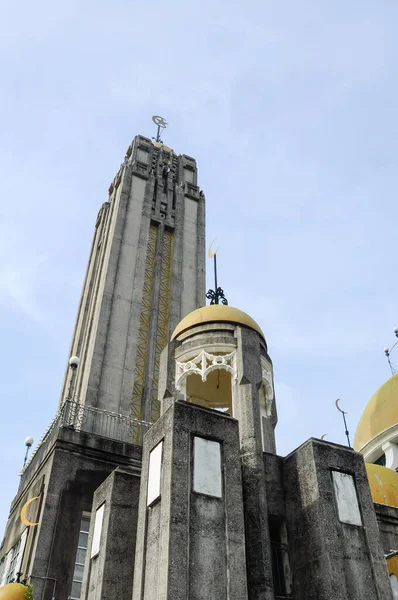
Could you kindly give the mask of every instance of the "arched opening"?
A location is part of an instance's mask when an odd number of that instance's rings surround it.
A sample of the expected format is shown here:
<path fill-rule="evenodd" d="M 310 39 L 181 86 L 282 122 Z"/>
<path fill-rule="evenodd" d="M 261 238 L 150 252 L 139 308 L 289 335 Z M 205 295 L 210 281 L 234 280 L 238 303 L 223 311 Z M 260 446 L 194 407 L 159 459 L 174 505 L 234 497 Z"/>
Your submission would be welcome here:
<path fill-rule="evenodd" d="M 232 415 L 232 388 L 231 373 L 224 369 L 216 369 L 207 374 L 206 381 L 202 381 L 202 377 L 197 374 L 188 375 L 186 379 L 186 400 L 199 405 Z"/>

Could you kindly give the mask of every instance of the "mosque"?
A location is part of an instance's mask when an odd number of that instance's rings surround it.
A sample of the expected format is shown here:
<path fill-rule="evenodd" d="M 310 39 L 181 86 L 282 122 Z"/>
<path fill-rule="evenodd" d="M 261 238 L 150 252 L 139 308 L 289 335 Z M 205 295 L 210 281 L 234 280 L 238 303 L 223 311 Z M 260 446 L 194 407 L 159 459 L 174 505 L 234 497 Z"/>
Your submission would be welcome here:
<path fill-rule="evenodd" d="M 398 593 L 398 373 L 381 386 L 366 406 L 355 435 L 354 449 L 312 437 L 286 457 L 276 455 L 275 434 L 277 415 L 272 362 L 263 328 L 241 309 L 229 306 L 221 288 L 205 290 L 205 195 L 199 187 L 196 161 L 186 154 L 177 154 L 159 139 L 166 122 L 160 117 L 153 117 L 158 127 L 157 139 L 135 136 L 99 210 L 61 394 L 55 417 L 22 470 L 19 488 L 11 505 L 0 557 L 0 598 L 11 600 L 11 582 L 31 583 L 35 600 L 392 600 Z"/>
<path fill-rule="evenodd" d="M 357 427 L 354 440 L 354 449 L 364 457 L 369 484 L 379 527 L 381 540 L 387 563 L 394 598 L 398 598 L 398 551 L 397 547 L 398 515 L 398 384 L 398 374 L 394 373 L 373 395 L 366 406 Z"/>

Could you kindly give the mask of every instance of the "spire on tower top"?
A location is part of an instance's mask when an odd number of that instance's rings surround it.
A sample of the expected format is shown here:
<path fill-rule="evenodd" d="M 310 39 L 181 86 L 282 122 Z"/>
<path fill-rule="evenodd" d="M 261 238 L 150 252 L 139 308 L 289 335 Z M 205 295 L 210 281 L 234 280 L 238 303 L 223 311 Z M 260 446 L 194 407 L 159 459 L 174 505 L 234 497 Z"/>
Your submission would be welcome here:
<path fill-rule="evenodd" d="M 152 116 L 152 121 L 156 124 L 158 128 L 157 131 L 156 142 L 161 143 L 163 143 L 160 137 L 160 135 L 161 129 L 165 129 L 168 125 L 166 121 L 163 117 L 156 115 Z M 154 139 L 156 138 L 151 138 Z"/>
<path fill-rule="evenodd" d="M 220 299 L 223 305 L 228 305 L 228 301 L 225 296 L 222 288 L 218 287 L 217 280 L 217 266 L 216 255 L 219 248 L 212 252 L 212 247 L 215 239 L 213 239 L 208 250 L 208 258 L 214 258 L 214 280 L 215 278 L 214 290 L 210 289 L 209 290 L 206 295 L 206 298 L 210 300 L 211 305 L 220 303 Z"/>

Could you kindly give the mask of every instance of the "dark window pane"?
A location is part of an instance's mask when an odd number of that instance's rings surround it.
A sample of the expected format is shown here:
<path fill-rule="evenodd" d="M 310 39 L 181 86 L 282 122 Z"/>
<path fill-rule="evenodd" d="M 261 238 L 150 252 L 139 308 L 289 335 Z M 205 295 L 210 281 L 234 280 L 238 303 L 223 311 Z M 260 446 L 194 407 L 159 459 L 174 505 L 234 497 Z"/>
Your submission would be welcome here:
<path fill-rule="evenodd" d="M 78 548 L 75 562 L 79 564 L 83 564 L 84 566 L 86 554 L 86 550 L 82 548 Z"/>
<path fill-rule="evenodd" d="M 84 565 L 77 565 L 76 563 L 74 570 L 73 580 L 78 582 L 82 582 L 83 577 Z"/>
<path fill-rule="evenodd" d="M 84 533 L 80 532 L 79 537 L 78 546 L 80 547 L 87 548 L 88 540 L 88 533 Z"/>
<path fill-rule="evenodd" d="M 90 518 L 88 517 L 83 517 L 81 523 L 81 531 L 86 532 L 90 531 L 89 530 L 90 522 Z"/>
<path fill-rule="evenodd" d="M 80 600 L 81 588 L 81 583 L 79 582 L 72 582 L 72 586 L 70 598 Z"/>

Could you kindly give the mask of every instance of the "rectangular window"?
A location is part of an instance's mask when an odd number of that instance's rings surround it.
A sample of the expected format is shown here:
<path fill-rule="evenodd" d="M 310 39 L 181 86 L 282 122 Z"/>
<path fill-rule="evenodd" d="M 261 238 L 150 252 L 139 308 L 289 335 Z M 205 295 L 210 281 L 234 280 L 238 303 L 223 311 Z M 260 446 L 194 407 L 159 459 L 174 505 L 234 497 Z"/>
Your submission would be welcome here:
<path fill-rule="evenodd" d="M 9 564 L 8 571 L 6 575 L 6 583 L 10 583 L 14 580 L 14 576 L 15 566 L 18 559 L 19 550 L 20 548 L 20 544 L 21 540 L 18 540 L 18 541 L 14 546 L 11 551 L 11 556 Z"/>
<path fill-rule="evenodd" d="M 1 585 L 5 585 L 7 582 L 7 578 L 9 571 L 12 556 L 13 552 L 12 548 L 7 554 L 5 557 L 4 562 L 2 579 L 0 583 Z"/>
<path fill-rule="evenodd" d="M 194 437 L 194 457 L 193 480 L 193 491 L 210 496 L 221 498 L 222 496 L 221 456 L 221 447 L 219 442 L 214 441 L 198 437 Z"/>
<path fill-rule="evenodd" d="M 358 501 L 354 478 L 350 474 L 337 471 L 332 471 L 332 476 L 339 520 L 344 523 L 350 524 L 358 526 L 362 526 L 362 521 Z"/>
<path fill-rule="evenodd" d="M 147 495 L 147 507 L 151 504 L 160 496 L 161 492 L 162 466 L 163 442 L 162 440 L 150 453 L 149 460 L 148 488 Z"/>
<path fill-rule="evenodd" d="M 287 539 L 286 528 L 284 522 L 279 519 L 270 518 L 269 523 L 269 528 L 271 547 L 272 570 L 275 598 L 290 598 L 291 588 L 291 583 Z"/>
<path fill-rule="evenodd" d="M 93 537 L 91 552 L 91 558 L 93 558 L 99 554 L 103 520 L 105 503 L 103 503 L 97 510 L 96 512 Z"/>
<path fill-rule="evenodd" d="M 84 568 L 87 550 L 88 534 L 90 522 L 90 517 L 87 515 L 83 515 L 81 522 L 79 536 L 78 546 L 76 554 L 73 578 L 71 592 L 69 596 L 69 600 L 80 600 Z"/>
<path fill-rule="evenodd" d="M 3 585 L 3 577 L 5 568 L 6 556 L 4 556 L 0 561 L 0 586 Z"/>
<path fill-rule="evenodd" d="M 0 585 L 12 582 L 16 580 L 21 568 L 23 555 L 25 547 L 28 529 L 25 529 L 22 534 L 20 538 L 10 551 L 8 553 L 3 564 L 3 572 L 2 576 L 0 580 Z"/>
<path fill-rule="evenodd" d="M 137 151 L 137 160 L 142 163 L 146 165 L 148 164 L 149 160 L 149 153 L 144 150 L 139 148 Z"/>
<path fill-rule="evenodd" d="M 184 168 L 185 181 L 188 183 L 189 183 L 193 184 L 194 178 L 194 174 L 193 170 L 186 168 Z"/>
<path fill-rule="evenodd" d="M 28 532 L 28 528 L 26 528 L 23 532 L 20 539 L 19 543 L 19 547 L 18 554 L 15 561 L 14 566 L 14 579 L 16 579 L 18 573 L 21 573 L 22 560 L 23 558 L 26 542 Z"/>

